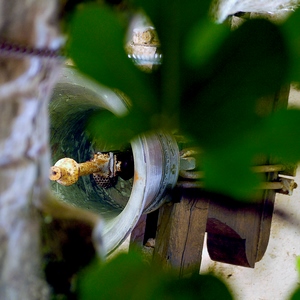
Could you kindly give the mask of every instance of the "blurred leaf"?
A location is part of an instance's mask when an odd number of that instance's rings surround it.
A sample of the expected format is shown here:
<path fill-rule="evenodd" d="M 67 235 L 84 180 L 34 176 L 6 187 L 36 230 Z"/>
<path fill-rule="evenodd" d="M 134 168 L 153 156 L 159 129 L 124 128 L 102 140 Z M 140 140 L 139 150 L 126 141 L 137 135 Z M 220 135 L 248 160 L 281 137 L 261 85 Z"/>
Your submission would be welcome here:
<path fill-rule="evenodd" d="M 204 65 L 210 61 L 219 49 L 222 44 L 227 37 L 230 33 L 229 27 L 222 24 L 217 24 L 206 18 L 203 18 L 188 32 L 185 44 L 185 54 L 186 60 L 188 64 L 191 68 L 198 68 Z"/>
<path fill-rule="evenodd" d="M 122 117 L 115 116 L 111 113 L 106 111 L 102 111 L 94 113 L 89 119 L 86 129 L 91 139 L 95 141 L 100 144 L 104 142 L 106 143 L 115 145 L 116 149 L 117 149 L 130 141 L 135 136 L 144 132 L 149 131 L 150 126 L 148 120 L 151 118 L 147 115 L 145 115 L 141 112 L 132 109 L 126 116 Z"/>
<path fill-rule="evenodd" d="M 300 256 L 297 256 L 296 261 L 296 265 L 299 277 L 300 277 Z"/>
<path fill-rule="evenodd" d="M 105 6 L 91 5 L 86 5 L 74 15 L 71 26 L 70 55 L 80 70 L 108 87 L 117 88 L 129 96 L 132 102 L 144 112 L 154 112 L 157 105 L 153 87 L 151 86 L 150 76 L 139 71 L 128 58 L 125 52 L 124 47 L 125 30 L 115 12 Z"/>
<path fill-rule="evenodd" d="M 282 34 L 291 30 L 297 20 L 288 21 L 281 28 L 265 20 L 250 20 L 232 33 L 225 26 L 214 24 L 206 19 L 210 0 L 185 2 L 178 0 L 172 1 L 154 1 L 134 0 L 136 4 L 141 5 L 154 23 L 161 41 L 164 57 L 163 64 L 155 76 L 143 74 L 136 69 L 128 59 L 123 49 L 124 30 L 116 15 L 108 9 L 91 6 L 78 12 L 74 19 L 71 52 L 76 63 L 82 70 L 102 83 L 123 91 L 133 102 L 132 110 L 125 116 L 121 118 L 108 114 L 95 114 L 90 123 L 88 130 L 100 140 L 105 140 L 109 143 L 122 145 L 130 140 L 136 135 L 160 126 L 179 127 L 192 136 L 204 150 L 203 165 L 206 173 L 205 184 L 207 188 L 230 195 L 236 198 L 252 197 L 255 188 L 259 183 L 259 178 L 249 170 L 256 154 L 271 154 L 290 160 L 298 159 L 298 146 L 293 144 L 298 132 L 290 133 L 291 126 L 296 126 L 298 116 L 292 117 L 282 126 L 285 116 L 271 118 L 267 120 L 258 112 L 258 101 L 261 97 L 274 95 L 282 84 L 286 83 L 290 60 Z M 297 43 L 297 38 L 293 30 L 289 43 Z M 279 133 L 280 139 L 275 135 Z"/>
<path fill-rule="evenodd" d="M 84 271 L 79 279 L 79 299 L 90 300 L 96 299 L 123 300 L 129 299 L 134 300 L 146 299 L 165 300 L 170 299 L 174 300 L 199 299 L 207 300 L 218 299 L 230 300 L 232 298 L 226 286 L 218 279 L 210 275 L 195 275 L 189 278 L 179 279 L 171 272 L 165 272 L 157 266 L 146 264 L 138 254 L 130 252 L 127 254 L 121 254 L 103 266 L 96 264 L 92 265 Z"/>
<path fill-rule="evenodd" d="M 300 288 L 298 288 L 292 295 L 290 299 L 291 300 L 300 300 Z"/>
<path fill-rule="evenodd" d="M 300 161 L 300 110 L 281 110 L 276 112 L 265 118 L 255 130 L 250 134 L 245 135 L 243 138 L 218 149 L 209 151 L 205 156 L 201 158 L 206 176 L 205 177 L 205 185 L 208 189 L 227 194 L 237 199 L 246 199 L 255 196 L 255 192 L 254 188 L 258 186 L 260 179 L 257 174 L 253 174 L 250 169 L 253 163 L 253 159 L 258 155 L 264 155 L 285 164 L 296 163 Z"/>
<path fill-rule="evenodd" d="M 186 93 L 183 95 L 181 123 L 188 133 L 193 133 L 197 143 L 204 149 L 203 166 L 205 173 L 205 185 L 207 189 L 227 194 L 237 199 L 253 198 L 257 192 L 255 188 L 259 185 L 260 179 L 257 174 L 253 174 L 250 168 L 254 158 L 257 154 L 265 153 L 261 147 L 263 117 L 257 113 L 258 99 L 264 96 L 274 95 L 286 79 L 288 56 L 281 33 L 277 26 L 264 20 L 253 20 L 247 22 L 227 37 L 218 51 L 205 66 L 205 70 L 195 73 L 194 79 Z M 272 106 L 272 102 L 268 102 L 262 110 L 269 110 L 268 105 Z"/>
<path fill-rule="evenodd" d="M 135 0 L 135 3 L 143 8 L 153 23 L 158 33 L 158 36 L 161 42 L 161 47 L 164 58 L 159 75 L 160 79 L 159 85 L 160 93 L 161 112 L 173 122 L 173 127 L 177 128 L 179 124 L 180 104 L 180 96 L 182 92 L 182 86 L 184 86 L 184 78 L 186 75 L 183 61 L 182 48 L 184 44 L 183 42 L 189 29 L 199 20 L 203 17 L 208 15 L 211 0 L 204 0 L 200 1 L 194 0 L 188 1 L 177 0 L 173 1 L 161 0 L 155 0 L 151 1 L 143 0 Z"/>
<path fill-rule="evenodd" d="M 300 300 L 300 288 L 298 287 L 293 293 L 290 299 L 291 300 Z M 300 276 L 300 257 L 298 256 L 297 258 L 296 265 L 298 273 L 298 276 Z"/>
<path fill-rule="evenodd" d="M 260 146 L 260 150 L 272 155 L 278 158 L 282 161 L 289 163 L 294 163 L 300 160 L 300 110 L 281 110 L 276 112 L 265 120 L 265 125 L 262 131 L 261 141 Z"/>
<path fill-rule="evenodd" d="M 203 168 L 205 174 L 204 183 L 207 190 L 229 195 L 237 200 L 252 200 L 257 197 L 258 192 L 257 188 L 260 183 L 262 178 L 251 171 L 252 159 L 252 155 L 253 153 L 246 148 L 240 147 L 236 145 L 232 145 L 230 146 L 206 153 L 203 158 L 202 156 Z"/>
<path fill-rule="evenodd" d="M 147 269 L 148 269 L 139 256 L 131 252 L 130 255 L 122 254 L 118 255 L 116 258 L 104 265 L 100 266 L 96 263 L 87 268 L 86 270 L 79 279 L 79 299 L 89 300 L 98 299 L 119 300 L 134 299 L 142 299 L 134 297 L 137 292 L 141 292 L 140 297 L 145 299 L 143 293 L 144 291 L 139 289 L 139 282 L 147 279 Z"/>
<path fill-rule="evenodd" d="M 183 38 L 192 26 L 198 21 L 202 18 L 208 16 L 209 9 L 212 1 L 210 0 L 204 0 L 200 1 L 196 0 L 185 1 L 179 0 L 172 1 L 164 0 L 154 0 L 150 1 L 144 0 L 134 0 L 135 3 L 143 8 L 152 21 L 156 29 L 158 30 L 159 36 L 163 36 L 164 43 L 169 43 L 168 36 L 172 36 L 172 32 L 176 33 L 179 37 Z"/>
<path fill-rule="evenodd" d="M 281 27 L 283 31 L 285 39 L 287 44 L 290 57 L 289 72 L 289 77 L 290 81 L 295 81 L 300 82 L 300 39 L 299 30 L 298 30 L 300 26 L 300 9 L 299 9 L 295 11 L 297 12 L 292 13 L 287 20 Z"/>
<path fill-rule="evenodd" d="M 200 275 L 196 274 L 192 276 L 193 277 L 174 280 L 165 285 L 165 293 L 158 298 L 152 298 L 157 299 L 165 300 L 163 299 L 181 300 L 188 299 L 193 300 L 195 299 L 212 300 L 220 299 L 225 300 L 229 300 L 233 299 L 224 283 L 217 278 L 211 275 Z"/>
<path fill-rule="evenodd" d="M 260 119 L 255 111 L 257 98 L 274 93 L 279 89 L 280 85 L 284 82 L 287 70 L 287 54 L 280 30 L 274 25 L 264 20 L 254 20 L 247 22 L 229 36 L 214 59 L 213 63 L 207 66 L 213 68 L 212 76 L 204 80 L 201 74 L 194 77 L 194 81 L 184 95 L 182 102 L 182 117 L 181 122 L 188 132 L 192 132 L 202 146 L 212 148 L 227 144 L 232 140 L 240 138 L 248 131 L 256 127 Z"/>

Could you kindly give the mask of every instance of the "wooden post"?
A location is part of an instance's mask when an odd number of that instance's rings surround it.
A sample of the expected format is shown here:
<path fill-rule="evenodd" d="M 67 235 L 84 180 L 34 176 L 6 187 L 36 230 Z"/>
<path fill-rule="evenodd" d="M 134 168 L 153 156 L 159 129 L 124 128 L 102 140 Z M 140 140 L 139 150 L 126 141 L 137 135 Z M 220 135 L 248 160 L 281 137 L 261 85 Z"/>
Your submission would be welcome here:
<path fill-rule="evenodd" d="M 192 273 L 199 272 L 201 261 L 203 245 L 207 219 L 209 202 L 206 198 L 202 198 L 199 194 L 199 190 L 193 189 L 183 191 L 179 203 L 170 204 L 166 204 L 160 209 L 159 216 L 155 248 L 154 251 L 154 261 L 160 263 L 165 268 L 172 268 L 178 271 L 180 277 L 188 275 Z"/>

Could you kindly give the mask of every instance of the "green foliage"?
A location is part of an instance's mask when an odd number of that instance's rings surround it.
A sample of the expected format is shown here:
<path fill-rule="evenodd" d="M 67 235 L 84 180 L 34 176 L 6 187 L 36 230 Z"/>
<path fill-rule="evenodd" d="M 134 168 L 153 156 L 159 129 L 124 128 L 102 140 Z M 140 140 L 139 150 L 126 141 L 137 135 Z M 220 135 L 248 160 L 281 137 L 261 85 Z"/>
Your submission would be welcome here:
<path fill-rule="evenodd" d="M 297 289 L 293 294 L 290 299 L 291 300 L 299 300 L 300 298 L 300 289 Z"/>
<path fill-rule="evenodd" d="M 298 287 L 292 294 L 290 300 L 300 300 L 300 288 Z M 300 276 L 300 257 L 297 257 L 297 268 L 299 276 Z"/>
<path fill-rule="evenodd" d="M 184 53 L 188 67 L 198 70 L 202 66 L 206 66 L 216 54 L 216 53 L 230 33 L 230 29 L 228 26 L 221 24 L 217 24 L 206 18 L 204 18 L 199 20 L 194 27 L 189 31 L 184 44 L 185 46 L 185 53 Z M 205 69 L 201 70 L 205 72 Z"/>
<path fill-rule="evenodd" d="M 125 300 L 143 299 L 148 300 L 165 300 L 196 299 L 211 300 L 215 299 L 230 300 L 232 298 L 228 290 L 222 281 L 211 275 L 194 275 L 188 278 L 178 279 L 174 273 L 170 272 L 163 272 L 158 266 L 152 265 L 151 266 L 144 262 L 139 254 L 131 252 L 128 254 L 121 254 L 108 263 L 101 265 L 96 262 L 84 271 L 79 278 L 79 299 L 89 300 L 100 299 L 116 300 L 120 299 Z"/>
<path fill-rule="evenodd" d="M 261 137 L 262 143 L 260 144 L 261 150 L 280 158 L 280 160 L 287 163 L 294 162 L 299 160 L 300 147 L 300 143 L 298 142 L 300 135 L 299 121 L 300 119 L 300 110 L 291 109 L 289 110 L 281 110 L 273 114 L 268 118 L 266 119 L 261 131 L 262 136 Z"/>
<path fill-rule="evenodd" d="M 264 104 L 263 99 L 275 97 L 281 87 L 292 81 L 300 82 L 300 9 L 292 14 L 283 25 L 275 25 L 266 20 L 250 20 L 233 32 L 223 24 L 215 24 L 207 18 L 210 1 L 131 0 L 134 5 L 142 7 L 153 23 L 158 33 L 164 57 L 162 66 L 153 74 L 146 74 L 139 71 L 127 57 L 124 48 L 125 29 L 123 19 L 114 11 L 106 6 L 84 5 L 75 15 L 71 24 L 70 55 L 80 70 L 109 87 L 120 90 L 130 98 L 132 106 L 126 116 L 118 117 L 109 113 L 93 116 L 88 129 L 99 138 L 113 144 L 123 144 L 138 134 L 159 128 L 181 131 L 201 148 L 201 166 L 205 173 L 205 185 L 207 189 L 226 194 L 239 199 L 254 197 L 256 188 L 263 179 L 251 171 L 251 166 L 266 157 L 275 158 L 287 163 L 294 163 L 300 160 L 300 111 L 281 109 L 275 113 L 271 103 Z M 94 264 L 79 277 L 79 299 L 231 299 L 229 292 L 221 281 L 209 275 L 197 276 L 180 280 L 170 273 L 163 273 L 158 267 L 145 265 L 139 256 L 132 255 L 122 255 L 105 265 Z M 299 288 L 290 299 L 300 299 Z"/>
<path fill-rule="evenodd" d="M 153 93 L 153 88 L 145 78 L 146 75 L 138 71 L 138 70 L 127 57 L 124 48 L 125 29 L 120 17 L 110 7 L 103 7 L 96 5 L 88 5 L 85 9 L 79 10 L 73 19 L 71 30 L 71 41 L 70 54 L 76 63 L 77 67 L 83 72 L 105 85 L 112 88 L 117 88 L 127 94 L 133 102 L 135 110 L 137 106 L 141 110 L 153 113 L 155 105 Z"/>
<path fill-rule="evenodd" d="M 294 13 L 293 13 L 283 25 L 282 27 L 283 33 L 288 50 L 290 58 L 289 71 L 289 73 L 288 73 L 290 81 L 293 81 L 300 82 L 300 57 L 299 53 L 300 45 L 300 37 L 299 32 L 297 29 L 299 25 L 300 13 L 300 9 L 299 9 Z"/>
<path fill-rule="evenodd" d="M 228 141 L 235 141 L 254 128 L 259 121 L 259 117 L 255 111 L 257 99 L 270 94 L 277 90 L 283 82 L 287 61 L 287 56 L 280 33 L 277 27 L 264 20 L 252 20 L 232 33 L 225 41 L 208 68 L 210 73 L 208 77 L 201 81 L 201 73 L 197 73 L 186 94 L 187 105 L 183 107 L 183 119 L 189 119 L 187 131 L 193 133 L 198 139 L 200 144 L 207 149 L 227 145 Z"/>
<path fill-rule="evenodd" d="M 85 5 L 74 15 L 71 27 L 70 53 L 79 69 L 107 86 L 121 90 L 132 100 L 132 106 L 128 115 L 121 117 L 110 115 L 103 118 L 95 115 L 89 129 L 100 138 L 114 144 L 122 144 L 141 133 L 159 128 L 181 131 L 202 149 L 202 167 L 205 173 L 204 183 L 207 189 L 227 194 L 238 199 L 252 198 L 261 178 L 251 172 L 251 166 L 257 162 L 257 157 L 276 157 L 285 162 L 296 162 L 300 160 L 300 140 L 296 124 L 300 117 L 298 111 L 281 111 L 271 116 L 269 106 L 259 108 L 260 100 L 267 97 L 274 98 L 282 86 L 292 80 L 299 81 L 300 59 L 299 51 L 300 43 L 300 36 L 297 30 L 300 24 L 299 11 L 295 12 L 283 25 L 275 25 L 266 20 L 250 20 L 232 32 L 223 24 L 216 24 L 208 19 L 209 1 L 152 1 L 136 0 L 131 2 L 138 7 L 142 7 L 153 23 L 158 33 L 164 57 L 163 63 L 158 71 L 151 74 L 141 73 L 127 57 L 123 47 L 125 34 L 124 21 L 116 12 L 105 6 Z"/>

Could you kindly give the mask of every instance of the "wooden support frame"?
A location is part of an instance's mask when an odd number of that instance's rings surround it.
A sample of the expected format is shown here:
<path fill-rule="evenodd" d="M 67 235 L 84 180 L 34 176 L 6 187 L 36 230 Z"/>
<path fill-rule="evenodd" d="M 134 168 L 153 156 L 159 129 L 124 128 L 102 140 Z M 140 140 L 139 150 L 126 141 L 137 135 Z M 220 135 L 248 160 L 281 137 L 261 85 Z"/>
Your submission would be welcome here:
<path fill-rule="evenodd" d="M 184 176 L 188 181 L 178 182 L 179 192 L 174 198 L 179 198 L 179 202 L 166 204 L 160 208 L 155 247 L 153 257 L 162 267 L 175 269 L 180 277 L 193 273 L 199 272 L 200 268 L 205 231 L 207 234 L 207 247 L 211 259 L 226 263 L 253 268 L 258 261 L 263 257 L 268 245 L 275 197 L 275 189 L 262 189 L 260 195 L 251 203 L 236 202 L 223 196 L 210 194 L 205 196 L 198 183 L 195 179 Z M 278 109 L 286 107 L 289 93 L 289 86 L 284 86 L 275 95 L 261 99 L 258 106 L 259 112 L 265 115 L 271 114 Z M 277 162 L 269 157 L 262 156 L 257 158 L 257 164 L 256 171 L 266 173 L 266 181 L 270 183 L 278 179 L 278 169 L 272 169 Z M 285 174 L 292 175 L 292 170 L 284 170 Z M 266 169 L 266 165 L 271 167 Z"/>
<path fill-rule="evenodd" d="M 167 269 L 171 267 L 177 271 L 180 277 L 199 272 L 201 262 L 205 231 L 206 231 L 206 222 L 208 214 L 209 201 L 207 199 L 200 196 L 199 190 L 193 189 L 183 191 L 179 203 L 169 203 L 160 208 L 159 215 L 155 247 L 153 257 L 154 261 L 159 263 L 162 267 Z"/>

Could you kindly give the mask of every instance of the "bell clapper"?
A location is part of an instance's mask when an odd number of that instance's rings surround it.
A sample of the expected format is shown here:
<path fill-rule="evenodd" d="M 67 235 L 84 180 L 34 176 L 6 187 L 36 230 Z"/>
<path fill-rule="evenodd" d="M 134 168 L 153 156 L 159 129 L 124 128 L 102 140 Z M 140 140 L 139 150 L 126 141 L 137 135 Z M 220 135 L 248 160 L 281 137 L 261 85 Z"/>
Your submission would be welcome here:
<path fill-rule="evenodd" d="M 60 184 L 65 186 L 69 186 L 77 182 L 80 176 L 83 176 L 93 174 L 94 178 L 100 178 L 104 180 L 110 180 L 110 182 L 116 181 L 117 176 L 128 179 L 133 176 L 133 161 L 131 154 L 131 160 L 126 157 L 126 162 L 119 160 L 125 158 L 124 154 L 115 154 L 112 152 L 103 153 L 99 152 L 94 154 L 94 156 L 91 160 L 82 163 L 78 163 L 71 158 L 63 158 L 57 161 L 54 166 L 50 167 L 50 173 L 49 177 L 51 181 L 56 181 Z M 128 163 L 132 165 L 132 167 L 128 168 Z M 102 186 L 105 187 L 111 187 L 109 186 Z"/>

